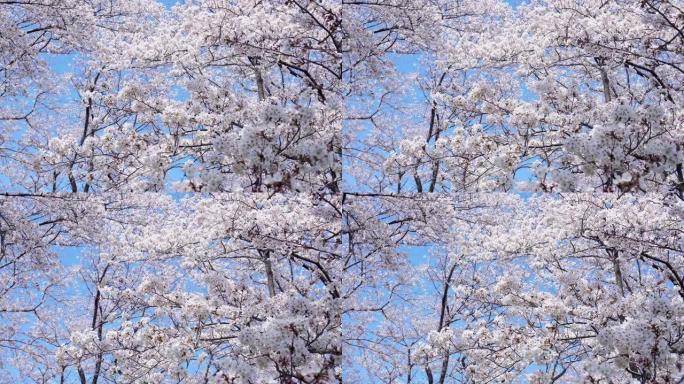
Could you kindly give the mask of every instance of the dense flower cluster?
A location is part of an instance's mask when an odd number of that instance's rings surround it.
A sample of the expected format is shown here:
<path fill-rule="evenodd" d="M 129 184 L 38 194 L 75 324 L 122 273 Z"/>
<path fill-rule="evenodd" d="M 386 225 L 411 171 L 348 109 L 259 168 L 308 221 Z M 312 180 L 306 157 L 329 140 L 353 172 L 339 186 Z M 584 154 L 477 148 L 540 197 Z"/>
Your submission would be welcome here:
<path fill-rule="evenodd" d="M 132 383 L 201 382 L 224 383 L 340 382 L 341 305 L 339 271 L 339 201 L 298 197 L 230 194 L 204 198 L 197 196 L 177 201 L 154 194 L 136 195 L 77 195 L 2 199 L 2 240 L 0 316 L 3 333 L 0 358 L 3 375 L 0 382 L 57 381 L 112 381 Z"/>
<path fill-rule="evenodd" d="M 353 350 L 346 361 L 345 372 L 350 381 L 470 383 L 488 382 L 573 383 L 672 383 L 684 377 L 684 243 L 681 236 L 684 208 L 681 202 L 662 202 L 662 195 L 630 196 L 573 194 L 564 196 L 542 195 L 524 199 L 495 193 L 476 196 L 459 195 L 424 198 L 399 197 L 356 197 L 347 214 L 352 218 L 348 230 L 356 234 L 355 255 L 366 264 L 358 270 L 370 277 L 383 270 L 381 279 L 389 285 L 370 285 L 355 294 L 362 305 L 350 308 L 350 319 L 344 328 L 345 341 Z M 385 233 L 377 232 L 372 224 L 384 223 Z M 389 261 L 381 254 L 394 252 L 395 258 Z"/>
<path fill-rule="evenodd" d="M 0 0 L 0 384 L 30 383 L 91 384 L 287 384 L 395 383 L 684 384 L 684 2 L 675 0 Z"/>
<path fill-rule="evenodd" d="M 382 49 L 375 68 L 396 81 L 373 85 L 373 96 L 355 102 L 345 143 L 351 176 L 348 184 L 385 192 L 410 191 L 483 191 L 534 190 L 539 191 L 682 192 L 682 156 L 684 60 L 682 5 L 676 1 L 659 0 L 603 1 L 530 1 L 515 7 L 500 1 L 434 1 L 354 2 L 375 20 L 374 38 L 364 42 Z M 396 75 L 395 71 L 407 71 L 405 61 L 416 64 L 409 74 Z M 367 130 L 369 122 L 378 129 Z"/>
<path fill-rule="evenodd" d="M 339 164 L 342 88 L 340 5 L 335 2 L 293 1 L 200 1 L 178 4 L 169 10 L 155 1 L 136 1 L 33 0 L 0 4 L 0 24 L 8 27 L 0 38 L 0 116 L 3 174 L 11 178 L 11 183 L 3 187 L 38 192 L 141 191 L 276 191 L 337 192 L 341 171 Z M 71 68 L 61 75 L 61 61 L 69 61 Z"/>

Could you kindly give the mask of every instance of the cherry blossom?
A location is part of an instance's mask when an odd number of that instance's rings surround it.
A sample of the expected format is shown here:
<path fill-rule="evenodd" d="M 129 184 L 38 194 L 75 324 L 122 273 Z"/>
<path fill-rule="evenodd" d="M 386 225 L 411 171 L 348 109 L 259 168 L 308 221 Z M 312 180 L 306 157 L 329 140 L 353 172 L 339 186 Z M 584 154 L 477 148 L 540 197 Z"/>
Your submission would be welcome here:
<path fill-rule="evenodd" d="M 0 324 L 3 328 L 2 352 L 3 382 L 92 382 L 119 381 L 131 383 L 155 382 L 276 383 L 332 383 L 341 381 L 339 362 L 341 354 L 341 281 L 338 274 L 340 219 L 337 198 L 228 194 L 209 197 L 191 196 L 177 200 L 155 194 L 110 194 L 104 195 L 68 194 L 3 198 L 3 260 Z M 78 254 L 65 253 L 64 249 L 77 250 Z"/>
<path fill-rule="evenodd" d="M 571 383 L 669 383 L 684 379 L 682 342 L 684 298 L 684 269 L 681 244 L 682 202 L 676 201 L 663 202 L 662 195 L 626 196 L 599 194 L 539 195 L 525 199 L 503 194 L 433 196 L 425 198 L 420 195 L 372 196 L 358 194 L 348 208 L 348 231 L 353 234 L 353 256 L 362 280 L 370 283 L 354 291 L 344 326 L 344 340 L 350 351 L 345 353 L 344 372 L 349 381 L 391 382 L 470 383 L 490 382 Z"/>
<path fill-rule="evenodd" d="M 381 50 L 377 57 L 376 71 L 396 80 L 372 86 L 373 95 L 353 103 L 345 138 L 345 161 L 350 162 L 349 184 L 378 192 L 435 191 L 556 191 L 653 192 L 681 194 L 682 59 L 683 45 L 681 6 L 677 1 L 529 1 L 516 7 L 500 1 L 352 2 L 374 18 L 367 28 L 378 37 L 366 43 Z M 405 74 L 396 71 L 406 71 L 406 60 L 416 65 Z"/>

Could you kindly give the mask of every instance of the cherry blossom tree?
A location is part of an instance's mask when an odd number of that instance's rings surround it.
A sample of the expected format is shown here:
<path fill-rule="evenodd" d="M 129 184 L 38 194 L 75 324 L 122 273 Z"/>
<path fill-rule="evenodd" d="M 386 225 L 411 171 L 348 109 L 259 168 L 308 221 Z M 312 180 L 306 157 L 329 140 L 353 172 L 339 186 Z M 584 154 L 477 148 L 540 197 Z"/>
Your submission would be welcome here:
<path fill-rule="evenodd" d="M 676 0 L 188 0 L 174 3 L 143 0 L 0 0 L 0 383 L 134 383 L 277 384 L 370 383 L 535 383 L 668 384 L 684 382 L 684 169 L 684 4 Z"/>
<path fill-rule="evenodd" d="M 373 16 L 366 29 L 379 36 L 376 46 L 384 49 L 383 64 L 398 68 L 397 55 L 413 60 L 418 67 L 397 79 L 407 84 L 403 88 L 378 87 L 372 102 L 353 116 L 345 137 L 345 161 L 349 162 L 353 184 L 377 191 L 506 191 L 511 190 L 570 191 L 673 192 L 681 195 L 682 55 L 684 44 L 682 9 L 677 1 L 557 1 L 531 1 L 514 8 L 503 2 L 460 1 L 392 2 L 353 2 Z M 372 131 L 365 128 L 368 124 L 378 127 Z"/>
<path fill-rule="evenodd" d="M 157 194 L 109 195 L 77 194 L 3 199 L 3 258 L 1 323 L 3 327 L 2 362 L 3 382 L 64 382 L 87 383 L 107 382 L 288 383 L 333 383 L 341 381 L 340 360 L 341 290 L 338 268 L 340 245 L 340 207 L 337 198 L 230 194 L 207 197 L 193 195 L 178 201 Z M 78 250 L 78 255 L 66 254 L 53 246 Z"/>
<path fill-rule="evenodd" d="M 345 310 L 348 317 L 344 327 L 346 380 L 370 382 L 486 383 L 493 382 L 566 383 L 671 383 L 683 380 L 684 351 L 682 347 L 684 295 L 684 261 L 681 245 L 682 202 L 664 202 L 661 195 L 625 196 L 602 194 L 539 195 L 524 200 L 510 195 L 486 194 L 422 197 L 415 195 L 381 197 L 355 196 L 347 211 L 348 232 L 353 234 L 353 256 L 359 271 L 381 279 L 358 290 Z"/>
<path fill-rule="evenodd" d="M 341 60 L 342 41 L 340 5 L 335 2 L 292 1 L 192 1 L 167 9 L 159 3 L 147 1 L 55 1 L 0 2 L 2 21 L 10 33 L 3 33 L 3 80 L 2 105 L 23 104 L 0 115 L 6 148 L 2 161 L 13 188 L 34 192 L 145 191 L 179 190 L 188 191 L 305 191 L 336 192 L 341 174 L 338 141 L 343 91 Z M 69 54 L 73 68 L 62 76 L 55 72 L 55 61 Z"/>
<path fill-rule="evenodd" d="M 3 286 L 1 323 L 4 331 L 1 359 L 7 382 L 176 382 L 258 383 L 263 382 L 321 383 L 352 382 L 520 382 L 673 383 L 682 378 L 683 352 L 684 269 L 681 245 L 682 202 L 662 195 L 575 194 L 522 197 L 504 194 L 415 194 L 393 195 L 347 193 L 339 197 L 239 194 L 191 195 L 178 199 L 156 194 L 57 194 L 5 197 L 2 201 Z"/>
<path fill-rule="evenodd" d="M 36 319 L 47 318 L 49 313 L 56 310 L 59 306 L 60 279 L 64 271 L 53 248 L 59 233 L 58 224 L 52 220 L 41 216 L 35 206 L 28 201 L 2 200 L 0 206 L 0 293 L 0 370 L 4 377 L 10 367 L 21 366 L 15 362 L 23 361 L 27 366 L 38 368 L 32 372 L 31 377 L 48 377 L 55 372 L 49 371 L 49 344 L 55 340 L 48 328 L 34 327 Z M 10 382 L 8 378 L 3 377 L 0 382 Z"/>

